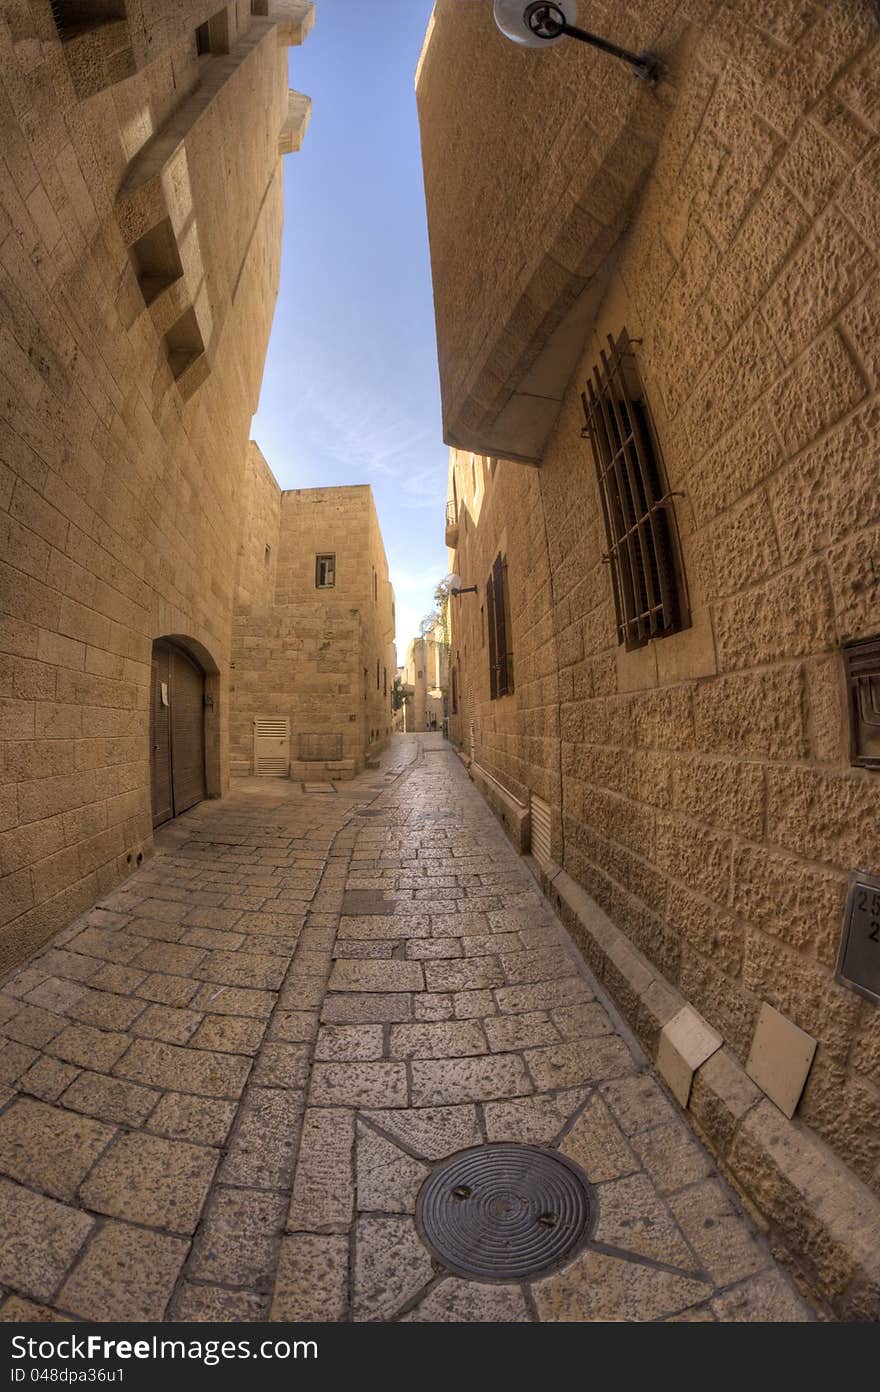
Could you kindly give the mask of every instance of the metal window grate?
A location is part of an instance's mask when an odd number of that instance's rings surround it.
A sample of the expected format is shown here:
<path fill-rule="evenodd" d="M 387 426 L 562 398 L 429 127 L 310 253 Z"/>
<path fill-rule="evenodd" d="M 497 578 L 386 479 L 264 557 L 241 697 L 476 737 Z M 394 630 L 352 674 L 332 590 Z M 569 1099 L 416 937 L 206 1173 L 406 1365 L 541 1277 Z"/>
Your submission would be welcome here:
<path fill-rule="evenodd" d="M 663 463 L 636 366 L 632 341 L 624 330 L 616 344 L 609 335 L 609 353 L 603 352 L 581 397 L 586 421 L 582 434 L 590 439 L 597 471 L 608 550 L 604 560 L 610 565 L 619 639 L 629 650 L 688 626 L 689 621 L 672 493 L 668 491 Z"/>
<path fill-rule="evenodd" d="M 843 649 L 850 700 L 851 740 L 851 763 L 856 766 L 880 769 L 880 636 L 871 639 L 847 644 Z"/>

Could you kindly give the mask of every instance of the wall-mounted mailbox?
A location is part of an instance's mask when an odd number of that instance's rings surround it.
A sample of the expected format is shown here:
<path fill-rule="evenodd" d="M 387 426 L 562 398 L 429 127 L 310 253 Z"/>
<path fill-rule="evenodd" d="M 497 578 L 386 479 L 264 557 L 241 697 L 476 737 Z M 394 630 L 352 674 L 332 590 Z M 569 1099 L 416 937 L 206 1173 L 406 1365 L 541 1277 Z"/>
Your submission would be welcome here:
<path fill-rule="evenodd" d="M 880 1004 L 880 878 L 865 872 L 857 871 L 851 874 L 845 911 L 843 931 L 835 976 L 837 980 L 876 1004 Z"/>

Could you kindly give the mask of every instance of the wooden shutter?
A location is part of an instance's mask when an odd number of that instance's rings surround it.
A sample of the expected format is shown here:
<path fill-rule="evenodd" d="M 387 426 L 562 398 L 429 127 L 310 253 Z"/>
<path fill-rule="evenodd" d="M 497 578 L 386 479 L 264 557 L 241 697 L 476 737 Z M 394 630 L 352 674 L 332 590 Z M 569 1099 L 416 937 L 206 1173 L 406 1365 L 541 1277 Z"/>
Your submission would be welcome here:
<path fill-rule="evenodd" d="M 171 764 L 170 693 L 171 689 L 170 650 L 167 646 L 156 644 L 153 651 L 152 669 L 150 735 L 150 756 L 153 826 L 159 826 L 173 817 Z"/>
<path fill-rule="evenodd" d="M 172 771 L 174 810 L 176 816 L 205 799 L 204 693 L 204 674 L 182 650 L 174 648 L 172 652 L 171 716 Z"/>
<path fill-rule="evenodd" d="M 490 699 L 497 699 L 498 690 L 497 648 L 496 644 L 494 575 L 490 575 L 487 584 L 487 619 L 489 650 Z"/>
<path fill-rule="evenodd" d="M 270 717 L 259 717 L 254 720 L 254 773 L 255 777 L 276 778 L 288 777 L 290 770 L 290 723 L 288 718 Z"/>
<path fill-rule="evenodd" d="M 506 563 L 500 555 L 496 558 L 493 568 L 494 615 L 497 671 L 497 691 L 498 697 L 507 694 L 510 688 L 508 676 L 508 636 L 506 592 Z"/>

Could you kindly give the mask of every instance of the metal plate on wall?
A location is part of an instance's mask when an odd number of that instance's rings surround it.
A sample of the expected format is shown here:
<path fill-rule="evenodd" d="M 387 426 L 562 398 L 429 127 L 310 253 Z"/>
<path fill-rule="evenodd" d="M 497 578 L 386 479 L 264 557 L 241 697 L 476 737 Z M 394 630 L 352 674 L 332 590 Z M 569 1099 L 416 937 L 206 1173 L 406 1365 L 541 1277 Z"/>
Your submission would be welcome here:
<path fill-rule="evenodd" d="M 843 930 L 835 977 L 839 981 L 873 1002 L 880 1004 L 880 878 L 866 872 L 856 871 L 850 875 Z"/>

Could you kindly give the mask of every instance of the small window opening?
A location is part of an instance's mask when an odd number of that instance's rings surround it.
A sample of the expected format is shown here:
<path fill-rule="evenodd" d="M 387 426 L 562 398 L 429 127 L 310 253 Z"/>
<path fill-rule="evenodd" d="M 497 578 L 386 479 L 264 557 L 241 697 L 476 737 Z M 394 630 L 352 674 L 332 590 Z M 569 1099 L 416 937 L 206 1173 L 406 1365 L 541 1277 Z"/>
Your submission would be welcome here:
<path fill-rule="evenodd" d="M 315 583 L 317 588 L 331 588 L 335 586 L 335 554 L 316 555 L 316 576 Z"/>

